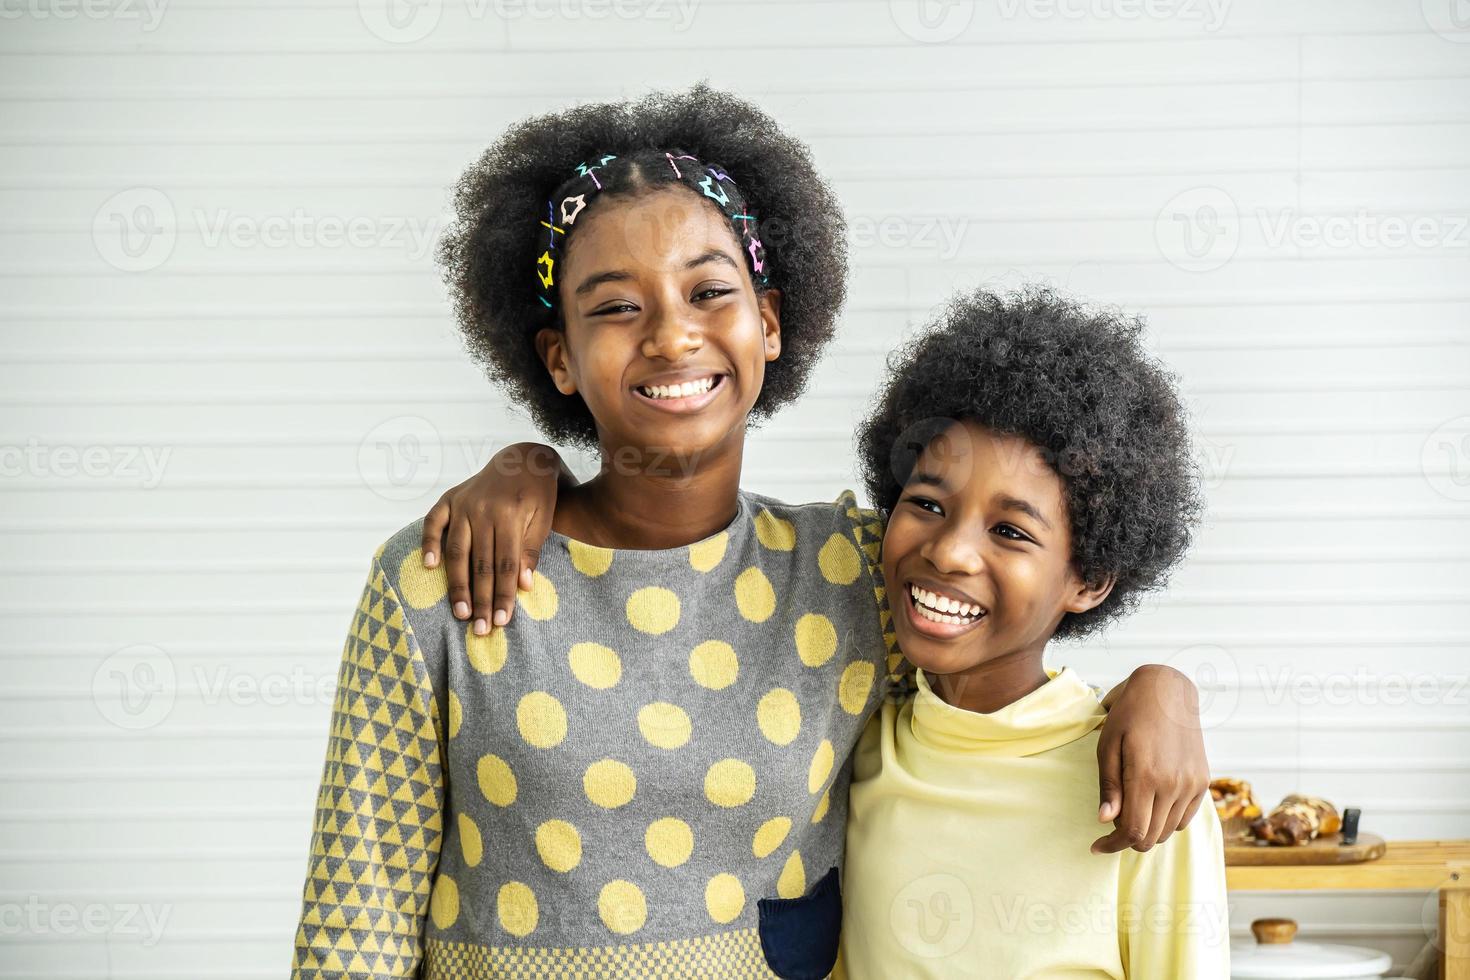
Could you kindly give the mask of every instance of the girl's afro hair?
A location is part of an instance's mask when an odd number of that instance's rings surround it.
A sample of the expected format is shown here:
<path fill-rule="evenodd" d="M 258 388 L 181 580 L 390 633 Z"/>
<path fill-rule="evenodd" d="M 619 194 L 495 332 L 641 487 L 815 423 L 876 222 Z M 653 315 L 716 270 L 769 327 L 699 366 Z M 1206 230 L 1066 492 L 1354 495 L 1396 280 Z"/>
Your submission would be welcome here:
<path fill-rule="evenodd" d="M 1110 573 L 1118 578 L 1108 597 L 1091 611 L 1063 616 L 1056 637 L 1082 637 L 1133 610 L 1144 593 L 1161 587 L 1188 547 L 1203 508 L 1186 415 L 1171 374 L 1142 347 L 1143 321 L 1108 310 L 1090 308 L 1040 287 L 1004 297 L 982 290 L 953 299 L 935 324 L 889 356 L 890 377 L 856 437 L 866 490 L 885 516 L 892 511 L 925 445 L 951 423 L 968 420 L 998 432 L 1018 435 L 1038 447 L 1062 480 L 1070 523 L 1074 567 L 1085 582 L 1097 582 Z"/>
<path fill-rule="evenodd" d="M 664 189 L 664 176 L 652 177 L 644 163 L 669 151 L 687 153 L 730 174 L 757 220 L 770 271 L 767 287 L 781 290 L 782 356 L 767 365 L 763 387 L 751 415 L 761 421 L 801 395 L 810 371 L 832 337 L 846 293 L 846 224 L 834 194 L 816 171 L 808 149 L 754 105 L 700 83 L 686 92 L 651 94 L 636 101 L 590 104 L 531 118 L 510 127 L 461 177 L 455 189 L 454 218 L 438 249 L 438 259 L 452 293 L 456 316 L 471 355 L 514 402 L 525 407 L 548 440 L 592 447 L 596 442 L 595 424 L 581 397 L 558 392 L 532 344 L 537 330 L 561 322 L 541 303 L 535 277 L 549 195 L 595 157 L 611 154 L 623 158 L 601 173 L 606 189 L 589 199 L 589 214 L 604 197 Z"/>

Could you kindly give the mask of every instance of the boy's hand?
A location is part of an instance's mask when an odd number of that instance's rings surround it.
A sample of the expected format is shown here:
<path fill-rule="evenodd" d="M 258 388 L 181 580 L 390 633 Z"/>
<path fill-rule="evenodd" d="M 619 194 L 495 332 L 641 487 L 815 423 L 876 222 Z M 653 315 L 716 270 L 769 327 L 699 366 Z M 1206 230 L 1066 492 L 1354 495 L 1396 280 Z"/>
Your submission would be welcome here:
<path fill-rule="evenodd" d="M 1109 715 L 1101 730 L 1098 747 L 1100 782 L 1099 822 L 1114 821 L 1115 831 L 1093 842 L 1092 853 L 1114 853 L 1130 847 L 1144 853 L 1190 822 L 1208 791 L 1209 771 L 1199 719 L 1198 691 L 1189 677 L 1170 667 L 1145 664 L 1103 699 Z"/>
<path fill-rule="evenodd" d="M 479 473 L 446 492 L 425 516 L 421 546 L 425 568 L 433 568 L 439 564 L 441 540 L 453 615 L 462 620 L 473 618 L 473 630 L 480 635 L 511 620 L 517 590 L 529 590 L 541 548 L 551 528 L 559 481 L 573 486 L 577 482 L 553 448 L 533 443 L 517 443 L 500 450 Z"/>

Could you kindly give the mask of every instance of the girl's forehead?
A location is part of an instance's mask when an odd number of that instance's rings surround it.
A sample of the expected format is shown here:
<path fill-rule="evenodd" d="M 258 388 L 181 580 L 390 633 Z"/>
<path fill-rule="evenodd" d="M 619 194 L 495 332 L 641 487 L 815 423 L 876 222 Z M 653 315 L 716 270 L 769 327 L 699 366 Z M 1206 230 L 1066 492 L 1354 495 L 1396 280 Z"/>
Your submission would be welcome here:
<path fill-rule="evenodd" d="M 603 200 L 580 223 L 567 245 L 565 260 L 569 274 L 610 263 L 663 270 L 680 267 L 713 248 L 738 259 L 738 243 L 727 219 L 716 209 L 683 188 L 662 188 L 635 195 L 620 195 Z"/>
<path fill-rule="evenodd" d="M 1052 501 L 1061 501 L 1064 489 L 1063 480 L 1047 459 L 1045 451 L 1038 445 L 1019 435 L 995 431 L 971 420 L 949 426 L 929 441 L 916 463 L 910 482 L 923 484 L 950 494 L 974 493 L 988 496 L 999 487 L 1004 486 Z"/>

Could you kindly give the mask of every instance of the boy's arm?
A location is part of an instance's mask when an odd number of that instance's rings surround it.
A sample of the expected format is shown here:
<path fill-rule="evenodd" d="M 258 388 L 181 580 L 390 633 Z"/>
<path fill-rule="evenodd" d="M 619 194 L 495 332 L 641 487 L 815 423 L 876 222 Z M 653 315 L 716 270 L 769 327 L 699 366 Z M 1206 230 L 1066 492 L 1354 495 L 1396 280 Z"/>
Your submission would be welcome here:
<path fill-rule="evenodd" d="M 291 971 L 292 980 L 339 980 L 350 976 L 375 980 L 418 977 L 425 917 L 440 852 L 444 788 L 441 720 L 422 656 L 393 585 L 375 556 L 343 650 L 325 762 L 317 800 L 309 861 Z"/>
<path fill-rule="evenodd" d="M 1120 859 L 1118 921 L 1120 954 L 1127 978 L 1169 977 L 1173 980 L 1226 980 L 1230 974 L 1228 909 L 1221 826 L 1213 806 L 1205 806 L 1184 828 L 1149 853 L 1125 852 Z"/>
<path fill-rule="evenodd" d="M 579 482 L 554 448 L 536 443 L 514 443 L 497 452 L 480 472 L 446 492 L 424 517 L 421 548 L 425 568 L 438 568 L 441 554 L 447 575 L 451 613 L 458 619 L 470 621 L 473 631 L 484 636 L 492 627 L 507 624 L 514 612 L 517 589 L 528 592 L 541 549 L 549 533 L 559 489 L 576 486 Z"/>
<path fill-rule="evenodd" d="M 1115 830 L 1092 844 L 1094 853 L 1112 853 L 1128 848 L 1146 852 L 1192 821 L 1208 789 L 1209 770 L 1199 718 L 1198 691 L 1189 677 L 1168 666 L 1142 665 L 1102 700 L 1109 712 L 1098 741 L 1100 797 L 1099 822 L 1114 821 Z"/>

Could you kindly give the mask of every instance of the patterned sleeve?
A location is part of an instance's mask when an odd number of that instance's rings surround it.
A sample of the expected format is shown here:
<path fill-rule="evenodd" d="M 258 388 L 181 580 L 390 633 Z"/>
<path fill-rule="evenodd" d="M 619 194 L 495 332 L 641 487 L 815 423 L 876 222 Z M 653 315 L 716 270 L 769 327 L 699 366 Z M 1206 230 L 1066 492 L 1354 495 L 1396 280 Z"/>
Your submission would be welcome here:
<path fill-rule="evenodd" d="M 439 856 L 445 788 L 441 751 L 440 717 L 422 655 L 396 591 L 375 557 L 343 650 L 317 804 L 291 976 L 295 980 L 416 978 L 430 890 Z"/>
<path fill-rule="evenodd" d="M 881 548 L 885 527 L 883 516 L 876 510 L 859 507 L 852 491 L 844 490 L 835 501 L 850 521 L 852 533 L 865 562 L 867 572 L 873 585 L 880 623 L 887 652 L 886 673 L 886 686 L 892 695 L 901 698 L 913 692 L 914 668 L 902 655 L 897 641 L 882 568 Z"/>

